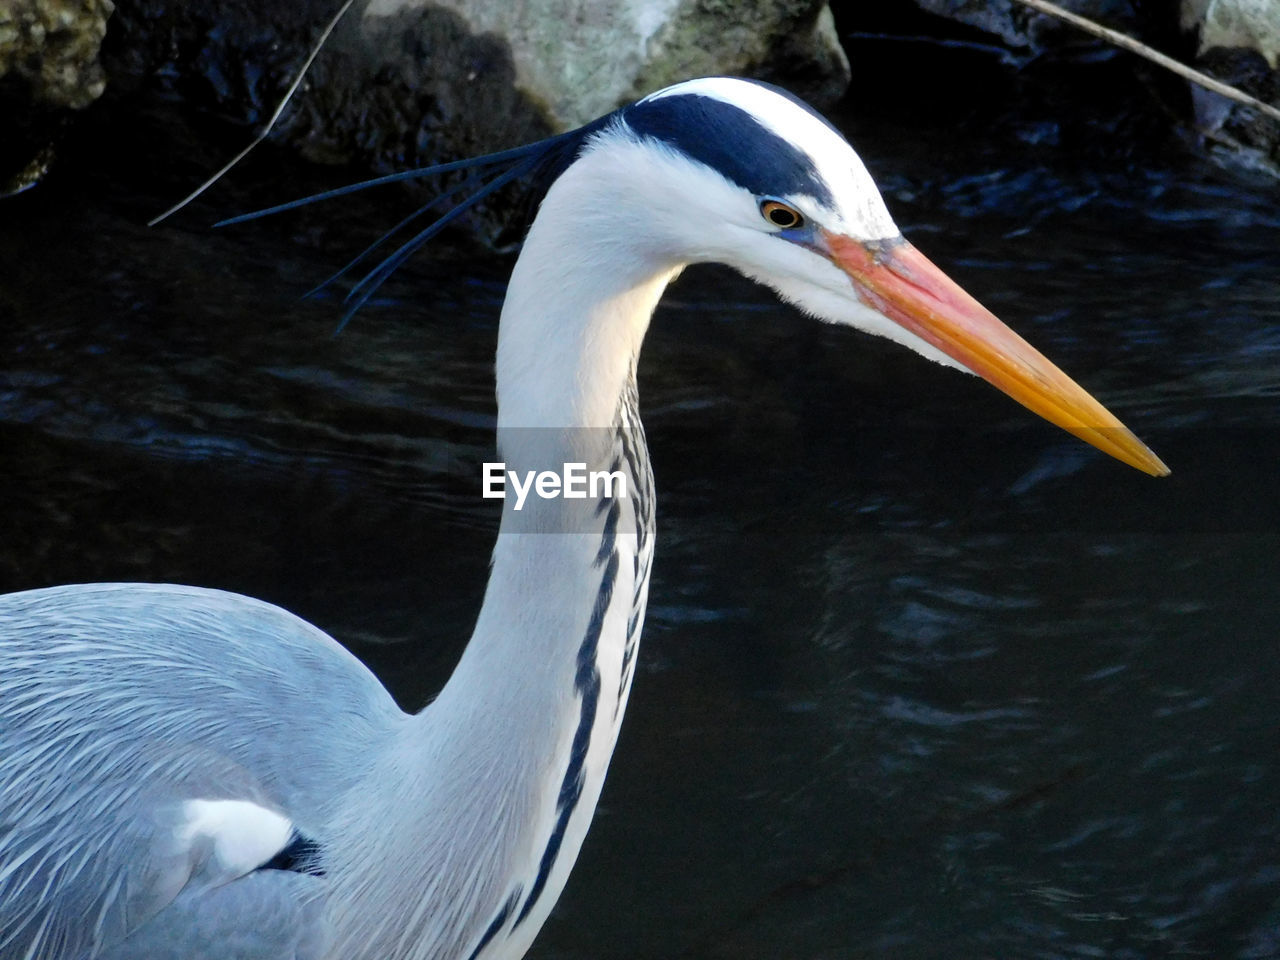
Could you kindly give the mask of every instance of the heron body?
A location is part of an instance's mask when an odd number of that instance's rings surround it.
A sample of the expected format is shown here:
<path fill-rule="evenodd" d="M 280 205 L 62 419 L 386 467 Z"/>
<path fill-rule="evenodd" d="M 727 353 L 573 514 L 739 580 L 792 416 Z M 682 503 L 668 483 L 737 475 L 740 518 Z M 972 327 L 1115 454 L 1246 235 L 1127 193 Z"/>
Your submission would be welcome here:
<path fill-rule="evenodd" d="M 763 84 L 719 78 L 679 83 L 584 129 L 541 205 L 511 278 L 499 330 L 496 367 L 499 449 L 509 468 L 523 472 L 576 461 L 623 474 L 628 496 L 506 501 L 484 602 L 469 645 L 437 699 L 417 714 L 403 713 L 372 674 L 327 634 L 279 608 L 243 596 L 186 586 L 128 584 L 64 586 L 0 596 L 0 957 L 26 960 L 516 960 L 525 953 L 563 887 L 591 820 L 628 698 L 644 616 L 654 541 L 654 496 L 635 387 L 636 363 L 651 314 L 668 282 L 688 263 L 726 262 L 820 318 L 895 339 L 931 359 L 978 373 L 1034 410 L 1132 465 L 1159 474 L 1164 466 L 1100 406 L 903 242 L 865 168 L 842 137 L 806 106 Z"/>

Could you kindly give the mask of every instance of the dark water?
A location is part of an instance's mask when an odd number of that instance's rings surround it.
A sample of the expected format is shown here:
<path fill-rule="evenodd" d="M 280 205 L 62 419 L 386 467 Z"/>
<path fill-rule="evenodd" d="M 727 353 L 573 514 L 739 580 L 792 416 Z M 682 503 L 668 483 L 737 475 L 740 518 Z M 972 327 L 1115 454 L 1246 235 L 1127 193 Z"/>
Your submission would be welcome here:
<path fill-rule="evenodd" d="M 940 152 L 943 134 L 877 123 L 858 131 L 866 156 L 913 241 L 1125 419 L 1174 469 L 1167 481 L 1142 477 L 1041 423 L 983 384 L 849 332 L 818 326 L 723 270 L 692 269 L 668 295 L 646 343 L 640 385 L 660 492 L 660 535 L 642 668 L 600 813 L 568 890 L 531 956 L 550 959 L 1280 957 L 1280 609 L 1275 582 L 1280 563 L 1280 195 L 1274 186 L 1174 160 L 1109 169 L 1005 151 Z M 507 261 L 441 248 L 408 269 L 336 339 L 336 303 L 297 299 L 407 204 L 393 197 L 366 218 L 345 208 L 216 233 L 206 223 L 300 191 L 302 175 L 268 154 L 169 226 L 140 226 L 235 148 L 199 156 L 144 129 L 97 161 L 73 162 L 42 188 L 0 204 L 0 589 L 105 579 L 174 580 L 239 590 L 286 605 L 351 644 L 410 707 L 423 703 L 446 677 L 478 610 L 497 513 L 458 492 L 458 472 L 485 455 L 493 420 L 491 362 Z"/>

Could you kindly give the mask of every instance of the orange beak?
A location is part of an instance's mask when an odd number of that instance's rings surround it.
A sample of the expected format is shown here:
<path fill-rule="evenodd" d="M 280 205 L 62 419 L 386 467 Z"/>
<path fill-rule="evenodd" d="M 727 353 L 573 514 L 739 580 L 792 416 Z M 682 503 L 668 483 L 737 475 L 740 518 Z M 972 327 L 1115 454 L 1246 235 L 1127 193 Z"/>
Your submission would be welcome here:
<path fill-rule="evenodd" d="M 849 275 L 862 302 L 951 357 L 1035 413 L 1117 459 L 1156 477 L 1169 474 L 1167 466 L 1113 415 L 1044 356 L 995 317 L 904 239 L 867 244 L 842 235 L 821 231 L 830 259 Z"/>

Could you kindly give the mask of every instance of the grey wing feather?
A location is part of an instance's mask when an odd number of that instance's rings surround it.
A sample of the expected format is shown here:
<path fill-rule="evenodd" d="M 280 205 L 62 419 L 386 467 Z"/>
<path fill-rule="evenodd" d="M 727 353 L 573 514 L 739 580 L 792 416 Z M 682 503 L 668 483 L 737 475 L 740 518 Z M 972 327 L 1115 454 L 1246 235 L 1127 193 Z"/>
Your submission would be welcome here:
<path fill-rule="evenodd" d="M 247 875 L 236 882 L 205 891 L 183 891 L 166 910 L 124 942 L 99 954 L 99 960 L 321 960 L 330 942 L 322 915 L 318 878 L 292 873 L 265 871 Z"/>
<path fill-rule="evenodd" d="M 0 956 L 54 960 L 117 956 L 108 949 L 145 928 L 190 922 L 217 928 L 214 888 L 237 887 L 206 841 L 181 835 L 186 800 L 244 800 L 283 817 L 322 846 L 338 800 L 360 777 L 376 748 L 404 717 L 374 676 L 329 636 L 276 607 L 233 594 L 187 587 L 130 584 L 62 587 L 0 596 Z M 318 877 L 282 881 L 277 876 L 274 889 L 282 911 L 300 920 L 302 905 L 283 906 L 293 896 L 315 896 Z M 283 945 L 272 957 L 306 956 Z M 235 892 L 218 894 L 229 903 Z"/>

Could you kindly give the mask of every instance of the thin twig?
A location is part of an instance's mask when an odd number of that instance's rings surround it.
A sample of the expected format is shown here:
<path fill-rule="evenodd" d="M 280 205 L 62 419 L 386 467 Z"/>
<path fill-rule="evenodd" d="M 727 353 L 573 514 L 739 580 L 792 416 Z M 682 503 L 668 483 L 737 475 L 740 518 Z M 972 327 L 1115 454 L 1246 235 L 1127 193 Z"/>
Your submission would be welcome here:
<path fill-rule="evenodd" d="M 266 125 L 253 141 L 224 166 L 195 190 L 178 203 L 148 222 L 148 226 L 154 226 L 184 207 L 211 186 L 238 163 L 253 149 L 266 138 L 300 85 L 306 73 L 337 24 L 351 6 L 354 0 L 346 0 L 321 34 L 298 73 Z"/>
<path fill-rule="evenodd" d="M 1065 21 L 1108 42 L 1137 54 L 1173 72 L 1202 87 L 1227 98 L 1254 108 L 1275 120 L 1280 122 L 1280 109 L 1214 78 L 1187 66 L 1124 34 L 1106 27 L 1045 0 L 1017 0 L 1022 4 Z"/>

